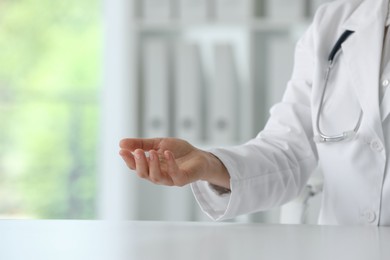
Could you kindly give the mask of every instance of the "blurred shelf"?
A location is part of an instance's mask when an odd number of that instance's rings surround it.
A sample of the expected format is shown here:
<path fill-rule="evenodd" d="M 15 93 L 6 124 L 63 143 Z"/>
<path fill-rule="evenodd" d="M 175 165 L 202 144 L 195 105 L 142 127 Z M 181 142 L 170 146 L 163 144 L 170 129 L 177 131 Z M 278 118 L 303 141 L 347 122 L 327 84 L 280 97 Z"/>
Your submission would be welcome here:
<path fill-rule="evenodd" d="M 296 27 L 307 26 L 310 22 L 310 20 L 304 18 L 297 20 L 292 21 L 288 20 L 280 20 L 265 18 L 258 18 L 260 19 L 236 20 L 214 21 L 213 20 L 197 21 L 170 20 L 164 21 L 154 21 L 138 20 L 134 21 L 134 26 L 139 32 L 146 31 L 174 31 L 182 31 L 198 29 L 212 29 L 231 28 L 247 30 L 254 32 L 259 31 L 272 31 L 289 30 Z"/>

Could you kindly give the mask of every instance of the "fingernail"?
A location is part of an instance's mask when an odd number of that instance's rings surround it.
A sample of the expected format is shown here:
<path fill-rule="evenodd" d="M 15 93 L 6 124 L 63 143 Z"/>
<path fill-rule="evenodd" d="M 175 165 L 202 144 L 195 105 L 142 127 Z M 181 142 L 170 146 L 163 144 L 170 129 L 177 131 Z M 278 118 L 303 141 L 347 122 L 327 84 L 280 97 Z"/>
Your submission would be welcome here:
<path fill-rule="evenodd" d="M 150 160 L 154 160 L 154 156 L 155 157 L 152 151 L 149 151 L 149 158 Z"/>
<path fill-rule="evenodd" d="M 141 160 L 141 151 L 135 151 L 134 154 L 135 159 L 139 160 L 140 158 Z"/>
<path fill-rule="evenodd" d="M 166 160 L 169 160 L 171 157 L 170 153 L 167 151 L 164 152 L 164 153 Z"/>

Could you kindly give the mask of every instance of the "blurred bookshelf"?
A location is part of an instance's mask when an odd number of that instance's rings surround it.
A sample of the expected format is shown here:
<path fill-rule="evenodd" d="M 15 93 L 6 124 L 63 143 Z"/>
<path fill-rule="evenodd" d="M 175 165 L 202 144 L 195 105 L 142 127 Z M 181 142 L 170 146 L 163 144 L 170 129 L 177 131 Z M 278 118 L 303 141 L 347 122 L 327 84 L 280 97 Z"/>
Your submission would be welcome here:
<path fill-rule="evenodd" d="M 174 114 L 180 109 L 174 99 L 181 99 L 175 94 L 177 89 L 187 87 L 177 85 L 174 80 L 177 69 L 175 62 L 177 54 L 175 45 L 180 44 L 196 45 L 198 49 L 199 76 L 202 80 L 195 87 L 199 89 L 201 98 L 199 105 L 192 109 L 202 110 L 199 114 L 204 118 L 195 121 L 202 122 L 203 127 L 200 131 L 198 138 L 188 140 L 194 143 L 220 145 L 240 143 L 253 137 L 265 124 L 271 104 L 267 101 L 271 95 L 274 102 L 280 99 L 292 70 L 294 46 L 296 42 L 308 26 L 317 7 L 325 1 L 311 0 L 215 0 L 211 1 L 189 0 L 135 0 L 133 9 L 130 33 L 137 43 L 135 48 L 136 72 L 132 85 L 138 89 L 140 114 L 137 135 L 151 137 L 145 134 L 146 128 L 158 128 L 157 119 L 151 119 L 150 123 L 144 122 L 145 118 L 142 114 L 145 110 L 144 105 L 151 96 L 145 96 L 145 83 L 149 77 L 155 77 L 145 73 L 145 58 L 142 54 L 147 52 L 148 42 L 159 42 L 165 46 L 165 51 L 167 56 L 166 63 L 165 77 L 169 86 L 166 91 L 171 94 L 166 96 L 171 99 L 166 110 L 169 114 L 168 121 L 170 127 L 161 132 L 161 136 L 183 136 L 177 129 L 177 118 Z M 216 70 L 220 65 L 216 54 L 220 45 L 230 45 L 230 66 L 235 68 L 225 77 L 235 75 L 234 83 L 226 90 L 236 92 L 235 100 L 225 106 L 236 107 L 237 112 L 230 114 L 233 119 L 225 118 L 221 119 L 220 123 L 211 121 L 208 117 L 212 116 L 214 109 L 213 104 L 220 99 L 219 95 L 212 97 L 210 92 L 217 87 Z M 215 124 L 222 134 L 224 130 L 234 132 L 228 139 L 215 142 L 210 135 L 211 124 Z M 278 73 L 271 73 L 268 60 L 278 58 L 279 62 L 290 64 L 279 69 Z M 286 56 L 272 57 L 271 54 L 277 54 L 277 50 L 269 51 L 275 47 L 270 45 L 278 41 L 284 42 L 283 46 L 276 44 L 289 50 L 289 52 L 281 50 Z M 274 81 L 268 77 L 277 74 L 278 78 L 284 79 L 285 83 L 278 86 L 269 86 Z M 227 121 L 235 123 L 232 130 L 224 127 Z M 187 117 L 185 121 L 189 127 L 191 119 Z M 216 109 L 230 109 L 227 107 L 220 107 Z"/>
<path fill-rule="evenodd" d="M 241 144 L 254 137 L 265 125 L 270 107 L 281 99 L 292 71 L 295 44 L 308 27 L 318 6 L 329 1 L 321 0 L 133 0 L 125 4 L 130 10 L 122 33 L 126 33 L 128 44 L 122 45 L 125 56 L 131 64 L 128 68 L 130 74 L 126 76 L 131 95 L 126 99 L 132 106 L 127 115 L 127 124 L 131 125 L 126 134 L 130 136 L 146 137 L 171 136 L 185 139 L 197 146 L 203 148 Z M 159 211 L 163 211 L 161 205 L 169 204 L 172 211 L 165 214 L 167 220 L 203 220 L 189 188 L 184 196 L 184 192 L 146 184 L 135 179 L 136 194 L 147 193 L 154 198 L 153 202 L 137 204 L 135 217 L 142 219 L 161 219 Z M 258 215 L 255 219 L 259 221 L 273 222 L 278 212 L 266 215 Z"/>

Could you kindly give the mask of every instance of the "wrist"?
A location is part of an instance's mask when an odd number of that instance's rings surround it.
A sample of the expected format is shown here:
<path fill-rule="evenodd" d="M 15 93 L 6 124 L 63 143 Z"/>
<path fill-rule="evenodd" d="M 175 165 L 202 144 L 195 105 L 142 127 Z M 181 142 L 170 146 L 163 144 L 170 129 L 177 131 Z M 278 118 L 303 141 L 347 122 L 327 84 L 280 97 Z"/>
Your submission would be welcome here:
<path fill-rule="evenodd" d="M 203 155 L 205 158 L 205 167 L 202 171 L 201 180 L 209 182 L 212 186 L 217 186 L 222 188 L 220 189 L 222 189 L 230 191 L 230 176 L 227 169 L 223 163 L 218 157 L 213 154 L 209 152 L 203 151 Z"/>

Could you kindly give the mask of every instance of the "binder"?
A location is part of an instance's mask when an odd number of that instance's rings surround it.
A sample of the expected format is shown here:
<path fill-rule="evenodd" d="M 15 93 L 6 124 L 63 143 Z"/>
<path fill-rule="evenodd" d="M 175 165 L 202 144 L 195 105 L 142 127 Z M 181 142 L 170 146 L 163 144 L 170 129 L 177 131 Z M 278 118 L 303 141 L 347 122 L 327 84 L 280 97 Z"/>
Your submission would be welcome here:
<path fill-rule="evenodd" d="M 293 67 L 294 55 L 295 43 L 290 39 L 288 35 L 271 35 L 267 40 L 267 45 L 266 49 L 269 56 L 268 55 L 267 92 L 267 106 L 268 110 L 272 105 L 281 101 L 286 88 L 287 84 L 290 79 L 292 72 Z"/>
<path fill-rule="evenodd" d="M 178 0 L 178 4 L 179 16 L 180 19 L 186 21 L 204 21 L 208 19 L 210 8 L 210 1 L 208 0 Z"/>
<path fill-rule="evenodd" d="M 246 20 L 251 18 L 254 12 L 253 3 L 252 5 L 252 0 L 215 0 L 215 7 L 216 19 L 219 20 Z"/>
<path fill-rule="evenodd" d="M 144 44 L 143 63 L 143 80 L 144 84 L 143 93 L 143 110 L 144 114 L 143 119 L 143 133 L 144 137 L 159 137 L 168 136 L 170 128 L 169 126 L 170 122 L 169 109 L 170 96 L 169 81 L 169 54 L 168 43 L 163 39 L 153 38 L 151 39 L 146 39 Z"/>
<path fill-rule="evenodd" d="M 175 87 L 175 96 L 176 100 L 175 115 L 175 126 L 176 136 L 194 143 L 199 143 L 202 138 L 203 125 L 202 120 L 202 101 L 203 78 L 201 68 L 200 48 L 198 44 L 186 42 L 179 42 L 176 46 Z"/>
<path fill-rule="evenodd" d="M 266 14 L 269 18 L 273 19 L 274 18 L 278 20 L 289 20 L 287 21 L 295 20 L 299 20 L 305 18 L 305 14 L 306 6 L 305 8 L 306 0 L 267 0 L 266 5 Z"/>
<path fill-rule="evenodd" d="M 171 19 L 172 17 L 172 11 L 173 7 L 172 4 L 172 0 L 139 0 L 139 2 L 141 6 L 142 18 L 146 21 L 158 22 L 159 21 L 167 21 Z"/>
<path fill-rule="evenodd" d="M 170 48 L 168 41 L 160 38 L 152 38 L 146 40 L 144 44 L 143 77 L 144 86 L 143 91 L 143 113 L 144 111 L 143 133 L 144 137 L 166 137 L 171 135 L 170 125 L 172 121 L 170 117 L 171 103 L 174 101 L 172 97 L 170 74 L 171 61 Z M 151 220 L 182 221 L 187 221 L 191 220 L 192 212 L 189 207 L 192 199 L 191 194 L 180 188 L 168 187 L 146 184 L 148 183 L 140 183 L 142 194 L 144 203 L 140 203 L 140 217 Z"/>
<path fill-rule="evenodd" d="M 228 43 L 219 43 L 215 45 L 214 52 L 214 56 L 215 58 L 213 84 L 210 88 L 209 107 L 210 111 L 209 113 L 210 121 L 208 126 L 209 128 L 209 135 L 211 143 L 218 145 L 230 144 L 238 140 L 238 104 L 239 100 L 238 85 L 239 80 L 234 56 L 234 50 L 232 44 Z"/>

